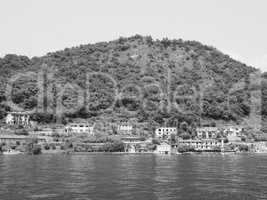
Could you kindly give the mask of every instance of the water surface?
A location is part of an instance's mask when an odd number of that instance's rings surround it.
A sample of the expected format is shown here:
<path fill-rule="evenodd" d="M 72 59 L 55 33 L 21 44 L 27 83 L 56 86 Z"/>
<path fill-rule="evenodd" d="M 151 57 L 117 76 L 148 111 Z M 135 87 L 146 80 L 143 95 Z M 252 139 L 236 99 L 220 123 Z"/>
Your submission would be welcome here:
<path fill-rule="evenodd" d="M 203 199 L 207 200 L 222 199 L 267 199 L 267 154 L 257 155 L 230 155 L 210 154 L 188 155 L 163 156 L 147 154 L 143 155 L 122 155 L 89 154 L 85 155 L 48 155 L 34 156 L 20 155 L 0 156 L 0 200 L 21 200 L 25 199 L 42 200 L 76 200 L 101 200 L 105 199 L 112 200 L 129 200 L 133 199 L 144 200 L 195 199 L 199 200 Z"/>

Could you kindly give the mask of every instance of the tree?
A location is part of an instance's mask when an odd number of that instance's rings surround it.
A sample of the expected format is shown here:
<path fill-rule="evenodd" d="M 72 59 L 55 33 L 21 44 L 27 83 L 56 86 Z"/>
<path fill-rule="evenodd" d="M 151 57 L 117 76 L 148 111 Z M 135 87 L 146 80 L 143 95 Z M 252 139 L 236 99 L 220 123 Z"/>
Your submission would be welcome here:
<path fill-rule="evenodd" d="M 26 148 L 26 152 L 29 154 L 34 155 L 40 154 L 42 153 L 41 148 L 40 144 L 39 146 L 38 143 L 38 139 L 36 138 L 29 138 L 27 142 Z"/>
<path fill-rule="evenodd" d="M 183 121 L 180 125 L 180 129 L 185 132 L 189 131 L 188 130 L 188 123 L 184 121 L 184 123 Z"/>
<path fill-rule="evenodd" d="M 3 150 L 3 148 L 4 144 L 2 143 L 0 143 L 0 152 L 4 151 Z"/>
<path fill-rule="evenodd" d="M 152 144 L 159 145 L 160 145 L 160 141 L 159 140 L 154 138 L 152 141 Z"/>
<path fill-rule="evenodd" d="M 248 145 L 244 144 L 240 144 L 238 147 L 239 151 L 244 152 L 250 151 L 249 150 L 249 149 Z"/>
<path fill-rule="evenodd" d="M 34 145 L 33 147 L 32 154 L 34 155 L 38 155 L 42 153 L 42 150 L 40 145 Z"/>
<path fill-rule="evenodd" d="M 45 150 L 50 150 L 50 146 L 47 144 L 45 144 L 44 147 Z"/>
<path fill-rule="evenodd" d="M 111 126 L 112 130 L 112 134 L 114 135 L 118 135 L 118 131 L 116 126 L 113 125 Z"/>

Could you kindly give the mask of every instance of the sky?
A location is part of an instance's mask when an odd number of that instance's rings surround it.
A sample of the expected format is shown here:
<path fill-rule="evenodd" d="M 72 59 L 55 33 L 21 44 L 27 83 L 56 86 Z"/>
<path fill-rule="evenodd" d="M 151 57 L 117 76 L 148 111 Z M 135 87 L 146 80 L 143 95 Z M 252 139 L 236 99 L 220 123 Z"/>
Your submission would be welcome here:
<path fill-rule="evenodd" d="M 57 0 L 0 0 L 0 56 L 11 53 L 32 57 L 45 55 L 46 53 L 83 44 L 114 40 L 121 36 L 126 37 L 138 34 L 146 36 L 150 35 L 155 39 L 169 38 L 172 39 L 197 40 L 205 44 L 213 46 L 225 53 L 238 60 L 254 67 L 259 68 L 263 71 L 267 71 L 267 0 L 167 0 Z"/>

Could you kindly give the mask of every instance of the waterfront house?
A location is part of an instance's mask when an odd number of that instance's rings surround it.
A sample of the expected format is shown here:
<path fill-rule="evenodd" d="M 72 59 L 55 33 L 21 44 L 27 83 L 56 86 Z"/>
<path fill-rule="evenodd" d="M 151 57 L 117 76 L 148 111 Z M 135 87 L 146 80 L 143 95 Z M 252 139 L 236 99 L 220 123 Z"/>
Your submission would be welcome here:
<path fill-rule="evenodd" d="M 157 128 L 155 132 L 155 137 L 159 139 L 166 140 L 171 138 L 171 135 L 177 135 L 177 128 L 173 127 L 159 127 L 161 128 Z"/>
<path fill-rule="evenodd" d="M 253 147 L 255 148 L 253 148 L 256 153 L 267 153 L 267 142 L 257 142 L 253 144 Z"/>
<path fill-rule="evenodd" d="M 89 123 L 72 123 L 68 124 L 65 128 L 66 133 L 69 134 L 74 134 L 85 133 L 89 135 L 94 135 L 94 125 L 90 125 Z"/>
<path fill-rule="evenodd" d="M 162 143 L 162 144 L 156 146 L 156 150 L 154 151 L 155 153 L 164 154 L 170 154 L 171 152 L 171 145 L 170 145 L 166 143 Z"/>
<path fill-rule="evenodd" d="M 197 137 L 200 139 L 215 139 L 218 135 L 220 132 L 220 130 L 216 127 L 198 127 L 197 129 L 196 127 Z"/>
<path fill-rule="evenodd" d="M 187 146 L 195 150 L 196 151 L 211 151 L 221 149 L 223 146 L 223 142 L 218 140 L 212 139 L 204 139 L 200 140 L 199 139 L 195 140 L 179 140 L 178 142 L 178 146 L 181 145 Z"/>

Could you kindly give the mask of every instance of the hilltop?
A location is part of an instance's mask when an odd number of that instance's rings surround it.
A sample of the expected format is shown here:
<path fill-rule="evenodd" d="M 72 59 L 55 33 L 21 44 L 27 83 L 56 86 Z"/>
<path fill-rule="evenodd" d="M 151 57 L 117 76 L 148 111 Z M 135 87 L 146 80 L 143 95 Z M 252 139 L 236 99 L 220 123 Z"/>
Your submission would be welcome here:
<path fill-rule="evenodd" d="M 171 40 L 167 39 L 159 40 L 154 40 L 150 37 L 136 36 L 126 38 L 120 38 L 114 41 L 83 45 L 48 54 L 42 57 L 29 58 L 25 56 L 7 55 L 0 59 L 0 115 L 1 119 L 10 108 L 7 104 L 5 94 L 7 83 L 13 75 L 20 74 L 26 75 L 15 81 L 12 93 L 12 98 L 15 103 L 26 109 L 37 108 L 37 96 L 39 91 L 36 85 L 37 76 L 27 76 L 28 72 L 43 72 L 42 77 L 46 80 L 43 84 L 45 91 L 51 91 L 52 96 L 44 99 L 43 105 L 45 109 L 37 112 L 33 117 L 37 120 L 49 123 L 53 121 L 58 113 L 54 111 L 49 114 L 41 112 L 52 110 L 55 106 L 56 99 L 65 88 L 62 100 L 66 110 L 71 110 L 77 103 L 78 99 L 82 99 L 84 105 L 74 112 L 63 114 L 63 121 L 72 120 L 76 118 L 95 119 L 101 120 L 106 122 L 133 121 L 140 124 L 145 123 L 160 125 L 166 124 L 173 126 L 177 126 L 183 122 L 196 125 L 200 122 L 200 118 L 207 122 L 232 123 L 242 123 L 249 115 L 251 111 L 251 90 L 263 90 L 263 95 L 267 94 L 260 85 L 250 84 L 250 75 L 257 72 L 256 69 L 233 59 L 213 47 L 207 46 L 195 41 Z M 262 113 L 266 116 L 265 101 L 263 97 L 262 106 Z M 68 87 L 67 83 L 74 85 L 74 88 Z M 115 92 L 120 95 L 115 97 Z M 174 101 L 178 106 L 174 106 Z M 83 92 L 79 93 L 82 88 Z"/>

